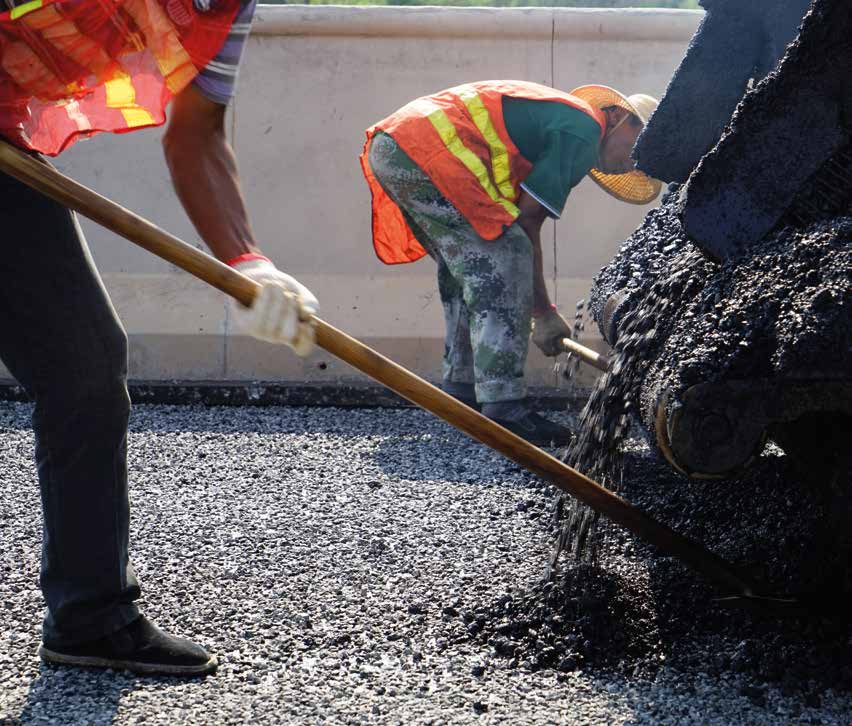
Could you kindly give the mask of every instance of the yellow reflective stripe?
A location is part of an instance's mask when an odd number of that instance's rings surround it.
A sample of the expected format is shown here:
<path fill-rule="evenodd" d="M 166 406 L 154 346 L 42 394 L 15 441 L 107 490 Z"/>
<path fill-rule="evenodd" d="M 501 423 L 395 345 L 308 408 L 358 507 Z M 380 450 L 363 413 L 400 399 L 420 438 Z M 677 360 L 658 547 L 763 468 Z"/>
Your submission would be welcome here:
<path fill-rule="evenodd" d="M 129 76 L 124 73 L 105 83 L 107 106 L 121 111 L 128 128 L 150 125 L 154 125 L 154 120 L 148 111 L 135 104 L 135 90 Z"/>
<path fill-rule="evenodd" d="M 513 217 L 519 216 L 519 210 L 512 202 L 501 196 L 495 187 L 484 164 L 472 151 L 465 146 L 459 137 L 455 127 L 442 109 L 436 108 L 426 116 L 436 130 L 445 146 L 478 180 L 483 188 L 492 200 L 502 206 Z"/>
<path fill-rule="evenodd" d="M 107 102 L 108 107 L 113 108 L 118 108 L 135 105 L 135 91 L 128 75 L 122 74 L 105 83 Z"/>
<path fill-rule="evenodd" d="M 460 96 L 478 129 L 489 145 L 494 181 L 503 196 L 510 200 L 515 198 L 515 191 L 511 183 L 509 157 L 508 150 L 497 133 L 492 120 L 480 96 L 473 90 L 462 91 Z"/>
<path fill-rule="evenodd" d="M 153 118 L 148 111 L 138 106 L 134 108 L 125 108 L 121 109 L 122 114 L 127 124 L 127 128 L 132 128 L 144 126 L 150 126 L 155 123 Z"/>
<path fill-rule="evenodd" d="M 43 0 L 32 0 L 12 9 L 10 13 L 10 19 L 15 20 L 28 13 L 41 8 L 43 4 Z"/>

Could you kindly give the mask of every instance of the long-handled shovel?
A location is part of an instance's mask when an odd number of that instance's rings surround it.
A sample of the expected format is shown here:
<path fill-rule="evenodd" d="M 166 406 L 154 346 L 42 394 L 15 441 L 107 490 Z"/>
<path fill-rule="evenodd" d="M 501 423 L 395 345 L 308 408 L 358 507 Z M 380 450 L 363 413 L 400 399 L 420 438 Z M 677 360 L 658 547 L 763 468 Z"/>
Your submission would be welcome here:
<path fill-rule="evenodd" d="M 695 542 L 677 533 L 567 465 L 487 418 L 365 345 L 318 318 L 315 322 L 317 344 L 350 365 L 551 483 L 656 547 L 664 554 L 678 558 L 724 591 L 726 595 L 749 599 L 758 595 L 763 589 L 758 583 L 744 576 L 734 566 Z M 6 143 L 0 143 L 0 169 L 65 206 L 78 212 L 215 287 L 246 305 L 250 305 L 260 288 L 255 282 L 203 252 L 169 234 L 142 218 Z"/>

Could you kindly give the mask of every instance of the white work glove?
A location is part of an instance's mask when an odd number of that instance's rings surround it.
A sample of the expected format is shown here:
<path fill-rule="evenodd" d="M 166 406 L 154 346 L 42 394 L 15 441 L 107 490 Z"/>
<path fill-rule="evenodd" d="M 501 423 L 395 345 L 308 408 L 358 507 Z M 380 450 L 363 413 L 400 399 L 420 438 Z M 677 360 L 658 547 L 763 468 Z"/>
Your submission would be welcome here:
<path fill-rule="evenodd" d="M 313 350 L 315 338 L 312 316 L 319 313 L 319 304 L 313 293 L 292 277 L 280 271 L 268 259 L 259 257 L 235 262 L 230 265 L 262 286 L 251 307 L 247 307 L 232 299 L 232 311 L 238 326 L 256 338 L 269 342 L 289 345 L 299 356 L 306 356 Z"/>
<path fill-rule="evenodd" d="M 560 344 L 562 338 L 571 337 L 571 326 L 553 307 L 542 314 L 533 316 L 533 326 L 532 339 L 535 344 L 546 356 L 553 357 L 564 351 Z"/>

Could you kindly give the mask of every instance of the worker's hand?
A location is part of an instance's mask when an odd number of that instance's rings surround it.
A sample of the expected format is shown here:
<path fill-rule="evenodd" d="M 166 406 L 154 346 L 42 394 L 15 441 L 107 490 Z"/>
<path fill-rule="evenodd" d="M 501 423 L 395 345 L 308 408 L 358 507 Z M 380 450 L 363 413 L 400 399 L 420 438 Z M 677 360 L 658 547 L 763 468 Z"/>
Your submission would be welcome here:
<path fill-rule="evenodd" d="M 533 326 L 532 339 L 536 346 L 547 356 L 553 357 L 564 351 L 559 342 L 562 338 L 571 337 L 571 328 L 568 323 L 555 309 L 551 308 L 542 314 L 533 316 Z"/>
<path fill-rule="evenodd" d="M 300 356 L 307 356 L 314 348 L 315 336 L 312 316 L 319 313 L 319 304 L 313 293 L 292 277 L 280 271 L 268 259 L 258 256 L 248 259 L 244 256 L 229 264 L 235 269 L 244 274 L 262 286 L 251 307 L 247 307 L 232 299 L 232 308 L 235 320 L 247 332 L 258 339 L 274 343 L 283 343 L 291 347 Z"/>

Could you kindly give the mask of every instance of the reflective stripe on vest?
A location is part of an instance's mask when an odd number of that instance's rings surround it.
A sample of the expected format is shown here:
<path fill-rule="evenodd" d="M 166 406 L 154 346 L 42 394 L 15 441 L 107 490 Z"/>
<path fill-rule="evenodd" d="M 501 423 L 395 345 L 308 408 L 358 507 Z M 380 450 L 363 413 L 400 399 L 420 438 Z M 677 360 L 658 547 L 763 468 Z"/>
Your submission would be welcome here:
<path fill-rule="evenodd" d="M 176 28 L 163 9 L 156 3 L 145 0 L 125 0 L 123 7 L 142 32 L 147 49 L 152 53 L 170 91 L 175 94 L 188 84 L 197 73 L 197 69 L 181 43 Z"/>
<path fill-rule="evenodd" d="M 492 176 L 503 197 L 514 200 L 515 192 L 510 180 L 509 154 L 507 148 L 500 139 L 497 133 L 492 120 L 479 94 L 472 89 L 468 89 L 459 94 L 478 129 L 487 142 L 491 151 Z"/>
<path fill-rule="evenodd" d="M 485 81 L 459 86 L 413 101 L 367 130 L 367 141 L 360 159 L 372 196 L 374 248 L 380 259 L 388 265 L 415 261 L 425 254 L 399 208 L 387 195 L 369 165 L 368 153 L 370 141 L 377 130 L 389 134 L 406 154 L 428 177 L 445 198 L 465 217 L 480 237 L 487 240 L 495 239 L 520 216 L 517 201 L 520 195 L 520 185 L 532 168 L 532 164 L 522 156 L 509 135 L 503 118 L 502 99 L 506 96 L 531 100 L 561 102 L 583 112 L 596 121 L 604 135 L 605 115 L 582 100 L 546 86 L 522 81 Z"/>
<path fill-rule="evenodd" d="M 128 128 L 136 128 L 142 126 L 149 126 L 154 124 L 154 120 L 151 114 L 145 109 L 136 104 L 136 92 L 130 76 L 126 74 L 120 74 L 105 83 L 107 107 L 120 110 Z"/>
<path fill-rule="evenodd" d="M 508 179 L 508 154 L 493 129 L 490 118 L 482 106 L 486 119 L 483 123 L 490 127 L 494 138 L 502 147 L 505 154 L 506 175 L 503 180 L 504 184 L 498 192 L 498 187 L 501 183 L 496 175 L 493 181 L 488 170 L 478 156 L 464 145 L 459 136 L 456 128 L 443 110 L 425 101 L 426 111 L 426 116 L 438 133 L 447 149 L 476 177 L 485 191 L 493 201 L 499 204 L 512 216 L 517 216 L 520 212 L 510 199 L 514 199 L 514 192 Z M 430 104 L 434 110 L 428 111 Z M 508 185 L 508 194 L 504 190 Z M 494 164 L 492 160 L 492 169 Z"/>
<path fill-rule="evenodd" d="M 43 0 L 31 0 L 31 1 L 12 8 L 10 12 L 10 17 L 12 20 L 16 20 L 24 15 L 42 7 L 43 3 Z"/>

